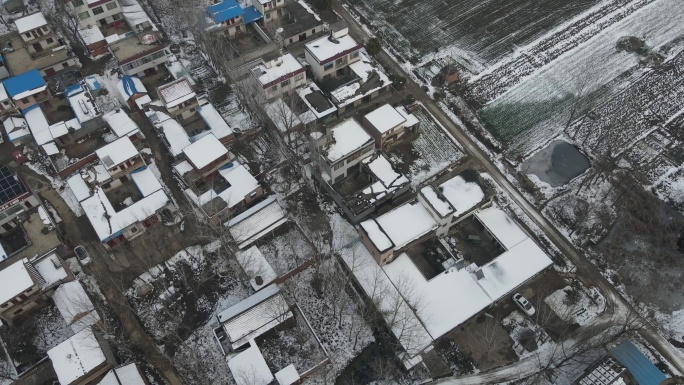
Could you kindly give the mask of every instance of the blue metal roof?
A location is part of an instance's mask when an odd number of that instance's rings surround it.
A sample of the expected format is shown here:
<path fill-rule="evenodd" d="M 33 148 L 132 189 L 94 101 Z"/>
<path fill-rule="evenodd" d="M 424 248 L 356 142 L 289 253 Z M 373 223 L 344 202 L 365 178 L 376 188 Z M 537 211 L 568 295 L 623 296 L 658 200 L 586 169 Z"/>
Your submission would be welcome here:
<path fill-rule="evenodd" d="M 235 0 L 225 0 L 220 3 L 211 5 L 206 8 L 207 11 L 212 18 L 215 23 L 218 24 L 230 19 L 244 14 L 243 8 L 239 6 Z"/>
<path fill-rule="evenodd" d="M 37 69 L 32 70 L 10 78 L 6 79 L 3 83 L 7 92 L 10 97 L 17 95 L 26 91 L 32 90 L 47 85 Z"/>
<path fill-rule="evenodd" d="M 140 91 L 136 89 L 135 83 L 132 76 L 128 75 L 124 75 L 121 79 L 124 91 L 129 97 L 138 93 Z"/>
<path fill-rule="evenodd" d="M 64 94 L 68 97 L 81 93 L 83 89 L 80 84 L 76 83 L 76 84 L 70 86 L 65 89 Z"/>
<path fill-rule="evenodd" d="M 629 370 L 637 382 L 641 385 L 659 385 L 666 377 L 630 340 L 625 340 L 612 350 L 610 354 Z"/>
<path fill-rule="evenodd" d="M 244 14 L 243 18 L 246 25 L 248 25 L 256 21 L 263 19 L 263 15 L 253 6 L 251 6 L 244 9 Z"/>

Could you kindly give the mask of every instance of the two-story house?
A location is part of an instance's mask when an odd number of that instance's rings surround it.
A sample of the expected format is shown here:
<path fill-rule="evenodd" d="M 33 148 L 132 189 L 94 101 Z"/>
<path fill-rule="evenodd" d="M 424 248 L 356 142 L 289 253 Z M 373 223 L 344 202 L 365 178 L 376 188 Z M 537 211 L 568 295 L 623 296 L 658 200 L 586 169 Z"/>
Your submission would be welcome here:
<path fill-rule="evenodd" d="M 306 85 L 306 70 L 292 54 L 288 53 L 281 56 L 279 54 L 271 55 L 265 55 L 262 59 L 262 63 L 251 69 L 252 78 L 256 81 L 257 89 L 266 100 L 271 100 L 284 94 L 288 94 L 292 91 Z"/>
<path fill-rule="evenodd" d="M 52 96 L 48 89 L 45 81 L 38 70 L 35 69 L 7 79 L 2 83 L 8 95 L 16 107 L 20 109 L 25 109 L 43 101 L 50 99 Z"/>
<path fill-rule="evenodd" d="M 39 206 L 40 203 L 20 174 L 11 172 L 8 167 L 4 165 L 0 167 L 0 234 L 10 231 L 18 225 L 14 220 L 20 213 L 29 211 Z"/>
<path fill-rule="evenodd" d="M 157 93 L 159 98 L 170 115 L 175 118 L 180 117 L 183 119 L 187 119 L 195 115 L 197 107 L 199 103 L 194 90 L 188 79 L 184 77 L 161 86 L 157 88 Z"/>
<path fill-rule="evenodd" d="M 122 19 L 121 8 L 117 0 L 64 0 L 74 16 L 78 21 L 80 28 L 86 28 L 90 26 L 105 26 Z"/>
<path fill-rule="evenodd" d="M 159 41 L 159 34 L 153 31 L 139 37 L 134 35 L 115 42 L 109 45 L 109 49 L 116 60 L 119 67 L 125 75 L 137 76 L 142 77 L 156 74 L 157 70 L 165 69 L 165 65 L 168 61 L 168 54 L 166 51 L 166 46 Z M 142 38 L 146 39 L 143 41 L 139 40 Z"/>
<path fill-rule="evenodd" d="M 42 13 L 39 12 L 14 20 L 18 33 L 11 38 L 12 50 L 5 55 L 10 70 L 16 74 L 31 68 L 35 68 L 39 70 L 42 76 L 51 77 L 61 72 L 78 66 L 78 60 L 60 38 L 51 29 Z"/>
<path fill-rule="evenodd" d="M 333 184 L 343 179 L 347 176 L 349 169 L 357 165 L 365 158 L 374 152 L 374 142 L 372 138 L 354 118 L 350 118 L 329 129 L 326 134 L 319 132 L 314 132 L 310 134 L 312 148 L 313 154 L 313 158 L 323 177 L 328 183 Z"/>
<path fill-rule="evenodd" d="M 360 60 L 360 51 L 363 46 L 354 40 L 348 33 L 348 27 L 345 25 L 335 24 L 337 28 L 331 28 L 330 35 L 313 41 L 305 45 L 305 58 L 311 69 L 316 79 L 321 79 L 327 76 L 335 77 L 344 75 L 344 69 L 351 64 Z"/>
<path fill-rule="evenodd" d="M 252 5 L 263 15 L 265 23 L 275 20 L 284 16 L 285 14 L 283 7 L 285 6 L 285 0 L 252 0 Z"/>
<path fill-rule="evenodd" d="M 364 128 L 375 138 L 377 148 L 382 148 L 387 144 L 389 144 L 403 137 L 415 133 L 419 126 L 419 120 L 402 106 L 395 108 L 388 104 L 386 104 L 365 115 L 363 119 Z"/>
<path fill-rule="evenodd" d="M 98 158 L 104 166 L 109 174 L 112 180 L 122 179 L 133 171 L 146 165 L 144 160 L 139 152 L 128 136 L 125 136 L 106 145 L 95 151 Z"/>
<path fill-rule="evenodd" d="M 234 0 L 226 0 L 209 6 L 205 9 L 213 22 L 213 24 L 206 29 L 212 31 L 226 31 L 224 32 L 229 38 L 245 31 L 244 14 L 244 9 Z"/>
<path fill-rule="evenodd" d="M 281 42 L 284 47 L 297 42 L 302 42 L 315 35 L 324 31 L 324 23 L 321 18 L 314 14 L 310 8 L 303 5 L 298 1 L 290 0 L 286 2 L 284 9 L 285 16 L 279 17 L 278 22 L 279 28 L 277 28 L 275 33 L 277 37 Z"/>
<path fill-rule="evenodd" d="M 54 249 L 47 253 L 30 259 L 26 258 L 16 261 L 0 271 L 0 280 L 3 284 L 0 288 L 0 319 L 11 324 L 15 318 L 44 303 L 61 283 L 73 281 L 75 277 L 58 255 Z"/>
<path fill-rule="evenodd" d="M 230 162 L 232 158 L 227 148 L 212 134 L 208 134 L 195 142 L 184 148 L 183 151 L 186 159 L 199 174 L 206 178 L 216 172 L 216 171 Z"/>

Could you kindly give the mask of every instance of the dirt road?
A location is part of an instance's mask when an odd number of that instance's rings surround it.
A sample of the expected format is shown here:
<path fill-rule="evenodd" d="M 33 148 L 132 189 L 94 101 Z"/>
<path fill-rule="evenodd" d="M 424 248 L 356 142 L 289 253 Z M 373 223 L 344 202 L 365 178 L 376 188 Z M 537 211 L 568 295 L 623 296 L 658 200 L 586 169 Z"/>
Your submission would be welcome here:
<path fill-rule="evenodd" d="M 459 142 L 467 154 L 477 159 L 484 168 L 523 210 L 545 233 L 555 246 L 577 266 L 577 273 L 587 282 L 591 282 L 598 287 L 617 312 L 627 313 L 634 308 L 605 278 L 593 264 L 577 249 L 513 186 L 499 169 L 487 153 L 480 149 L 441 109 L 385 51 L 381 52 L 376 58 L 384 66 L 399 75 L 406 77 L 408 91 L 430 111 L 449 131 Z M 684 360 L 681 355 L 647 320 L 642 318 L 644 329 L 641 334 L 644 338 L 680 372 L 684 374 Z M 337 1 L 333 1 L 333 8 L 347 23 L 353 36 L 365 42 L 370 37 L 353 16 Z M 483 373 L 482 381 L 489 381 Z M 501 377 L 495 381 L 500 382 Z"/>

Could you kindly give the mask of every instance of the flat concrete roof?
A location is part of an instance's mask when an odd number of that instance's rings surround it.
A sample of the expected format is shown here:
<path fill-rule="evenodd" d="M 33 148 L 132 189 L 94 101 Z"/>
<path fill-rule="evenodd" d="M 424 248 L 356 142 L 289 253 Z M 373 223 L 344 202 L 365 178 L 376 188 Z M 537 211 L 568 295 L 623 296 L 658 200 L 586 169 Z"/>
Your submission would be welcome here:
<path fill-rule="evenodd" d="M 162 50 L 165 46 L 161 44 L 141 44 L 136 35 L 131 37 L 118 41 L 110 45 L 110 48 L 120 65 L 148 55 L 156 51 Z"/>

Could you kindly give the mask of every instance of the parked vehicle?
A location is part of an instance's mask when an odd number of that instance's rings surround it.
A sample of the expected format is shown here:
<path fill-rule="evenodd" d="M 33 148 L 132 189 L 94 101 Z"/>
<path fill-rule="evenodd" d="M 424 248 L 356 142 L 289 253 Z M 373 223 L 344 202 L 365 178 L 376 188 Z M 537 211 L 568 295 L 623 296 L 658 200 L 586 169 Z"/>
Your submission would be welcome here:
<path fill-rule="evenodd" d="M 481 243 L 481 237 L 476 235 L 468 235 L 468 241 L 472 243 L 478 244 Z"/>
<path fill-rule="evenodd" d="M 74 248 L 74 251 L 76 255 L 78 260 L 82 265 L 86 265 L 90 263 L 91 259 L 89 255 L 83 246 L 79 245 Z"/>
<path fill-rule="evenodd" d="M 513 300 L 523 312 L 529 316 L 533 316 L 534 315 L 536 311 L 532 304 L 523 296 L 519 293 L 515 293 L 512 298 Z"/>

